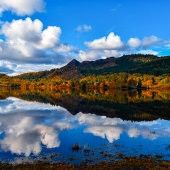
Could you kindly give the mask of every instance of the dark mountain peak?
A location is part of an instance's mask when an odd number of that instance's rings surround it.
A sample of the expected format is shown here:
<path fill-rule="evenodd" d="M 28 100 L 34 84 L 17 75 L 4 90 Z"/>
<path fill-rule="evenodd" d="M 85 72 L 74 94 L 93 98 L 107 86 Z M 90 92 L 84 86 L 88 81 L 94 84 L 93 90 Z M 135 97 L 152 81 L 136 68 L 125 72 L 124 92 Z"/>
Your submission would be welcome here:
<path fill-rule="evenodd" d="M 3 77 L 7 77 L 9 76 L 3 73 L 0 73 L 0 78 Z"/>
<path fill-rule="evenodd" d="M 73 67 L 77 67 L 80 66 L 80 62 L 75 59 L 74 59 L 65 66 Z"/>

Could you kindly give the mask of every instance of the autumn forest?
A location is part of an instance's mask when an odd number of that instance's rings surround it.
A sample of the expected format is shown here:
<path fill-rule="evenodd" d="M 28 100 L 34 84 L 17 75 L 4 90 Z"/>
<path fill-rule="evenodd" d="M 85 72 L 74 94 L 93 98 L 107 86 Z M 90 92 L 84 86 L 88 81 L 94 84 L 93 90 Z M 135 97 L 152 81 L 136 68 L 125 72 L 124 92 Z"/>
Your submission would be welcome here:
<path fill-rule="evenodd" d="M 70 89 L 82 90 L 84 91 L 90 89 L 170 89 L 170 57 L 159 57 L 152 55 L 133 54 L 131 55 L 125 55 L 119 58 L 110 57 L 110 58 L 93 61 L 85 61 L 81 63 L 75 59 L 73 60 L 65 66 L 59 69 L 53 69 L 49 71 L 46 71 L 27 73 L 11 77 L 4 74 L 0 74 L 0 87 L 15 87 L 25 89 L 34 89 L 38 88 L 47 89 L 45 88 L 65 89 L 72 88 Z"/>

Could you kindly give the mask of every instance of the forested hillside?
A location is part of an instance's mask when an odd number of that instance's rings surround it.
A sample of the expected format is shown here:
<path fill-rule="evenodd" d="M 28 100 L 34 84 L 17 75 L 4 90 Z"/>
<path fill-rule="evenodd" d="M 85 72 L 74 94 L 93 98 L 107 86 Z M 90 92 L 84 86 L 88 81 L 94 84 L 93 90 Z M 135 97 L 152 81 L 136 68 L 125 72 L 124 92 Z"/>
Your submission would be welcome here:
<path fill-rule="evenodd" d="M 169 79 L 170 71 L 170 56 L 163 57 L 159 57 L 152 55 L 133 54 L 131 55 L 125 55 L 119 58 L 110 57 L 110 58 L 93 61 L 85 61 L 81 63 L 75 59 L 73 60 L 65 66 L 59 69 L 53 69 L 49 71 L 43 71 L 37 72 L 27 73 L 12 77 L 2 74 L 0 74 L 0 86 L 26 87 L 33 88 L 43 87 L 68 88 L 84 89 L 89 88 L 123 88 L 127 89 L 136 88 L 163 88 L 170 89 L 170 77 Z"/>

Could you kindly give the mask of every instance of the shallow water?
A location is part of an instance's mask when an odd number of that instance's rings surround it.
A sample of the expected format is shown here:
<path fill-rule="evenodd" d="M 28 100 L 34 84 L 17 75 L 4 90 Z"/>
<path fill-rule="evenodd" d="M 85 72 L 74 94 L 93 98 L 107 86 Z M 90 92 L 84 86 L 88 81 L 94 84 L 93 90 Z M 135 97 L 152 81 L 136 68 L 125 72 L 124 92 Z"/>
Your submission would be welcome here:
<path fill-rule="evenodd" d="M 154 156 L 158 155 L 170 161 L 170 107 L 169 92 L 155 92 L 147 91 L 139 92 L 135 91 L 131 92 L 108 92 L 110 93 L 93 92 L 80 94 L 52 91 L 40 91 L 2 90 L 1 88 L 0 95 L 0 160 L 7 162 L 17 162 L 37 160 L 49 160 L 52 162 L 61 161 L 78 164 L 83 161 L 96 162 L 103 160 L 110 160 L 117 159 L 119 154 L 123 154 L 129 156 L 150 155 Z M 78 151 L 73 151 L 71 147 L 77 144 L 81 147 Z"/>

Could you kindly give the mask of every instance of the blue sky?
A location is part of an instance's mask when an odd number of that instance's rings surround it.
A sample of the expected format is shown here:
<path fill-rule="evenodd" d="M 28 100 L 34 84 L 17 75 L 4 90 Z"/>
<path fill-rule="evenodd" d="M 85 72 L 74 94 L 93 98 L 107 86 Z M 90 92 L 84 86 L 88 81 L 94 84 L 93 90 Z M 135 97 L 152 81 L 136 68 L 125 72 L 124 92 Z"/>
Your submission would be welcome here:
<path fill-rule="evenodd" d="M 138 53 L 153 54 L 160 56 L 165 55 L 169 55 L 170 43 L 169 31 L 170 29 L 170 21 L 169 23 L 170 13 L 169 7 L 170 5 L 170 1 L 166 0 L 162 1 L 158 0 L 142 0 L 138 1 L 134 0 L 106 0 L 108 1 L 98 0 L 85 1 L 77 0 L 59 0 L 55 1 L 45 0 L 12 0 L 0 0 L 0 12 L 1 16 L 0 21 L 0 72 L 12 75 L 33 71 L 48 70 L 54 68 L 63 66 L 74 58 L 80 61 L 89 60 L 94 60 L 113 56 L 115 57 L 119 57 L 124 54 Z"/>

